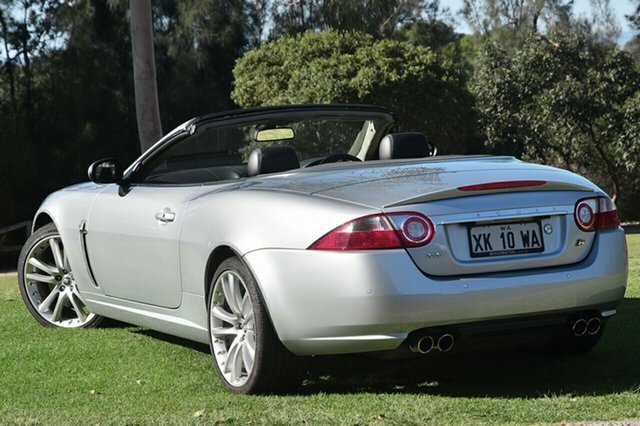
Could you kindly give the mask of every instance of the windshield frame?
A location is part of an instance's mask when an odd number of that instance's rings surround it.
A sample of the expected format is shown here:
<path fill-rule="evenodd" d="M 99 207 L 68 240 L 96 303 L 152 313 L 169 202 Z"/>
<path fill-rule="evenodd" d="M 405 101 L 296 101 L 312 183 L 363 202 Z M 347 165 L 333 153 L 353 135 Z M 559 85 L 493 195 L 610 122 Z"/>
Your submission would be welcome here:
<path fill-rule="evenodd" d="M 333 119 L 347 118 L 367 120 L 381 120 L 387 122 L 387 126 L 379 130 L 382 138 L 396 122 L 396 118 L 388 108 L 366 105 L 346 105 L 291 105 L 238 110 L 225 112 L 203 116 L 188 121 L 179 126 L 145 152 L 127 168 L 124 174 L 124 181 L 132 183 L 140 183 L 145 174 L 164 153 L 180 142 L 198 132 L 217 127 L 244 126 L 266 124 L 281 121 L 297 121 L 319 119 Z"/>

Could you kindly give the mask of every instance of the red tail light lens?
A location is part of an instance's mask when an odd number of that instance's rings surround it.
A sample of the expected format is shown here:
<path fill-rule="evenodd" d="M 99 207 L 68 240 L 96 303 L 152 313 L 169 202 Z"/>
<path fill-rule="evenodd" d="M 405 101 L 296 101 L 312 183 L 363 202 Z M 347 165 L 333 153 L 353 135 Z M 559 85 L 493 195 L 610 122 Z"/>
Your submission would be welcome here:
<path fill-rule="evenodd" d="M 346 223 L 330 232 L 314 243 L 309 248 L 313 250 L 360 250 L 383 249 L 389 249 L 402 247 L 400 239 L 387 217 L 383 215 L 375 215 L 360 218 Z"/>
<path fill-rule="evenodd" d="M 574 217 L 576 224 L 581 231 L 590 232 L 597 230 L 616 229 L 619 225 L 619 220 L 616 207 L 612 200 L 607 197 L 592 197 L 579 200 L 576 204 L 574 211 Z"/>
<path fill-rule="evenodd" d="M 547 184 L 547 181 L 537 180 L 518 180 L 514 181 L 507 181 L 493 182 L 463 186 L 456 188 L 460 191 L 478 191 L 497 190 L 517 188 L 530 187 L 541 186 Z"/>
<path fill-rule="evenodd" d="M 312 250 L 337 250 L 341 251 L 352 250 L 367 250 L 392 249 L 421 246 L 430 242 L 433 238 L 435 231 L 433 223 L 425 216 L 418 213 L 402 213 L 382 214 L 367 216 L 345 223 L 322 237 L 308 248 Z"/>
<path fill-rule="evenodd" d="M 618 214 L 617 209 L 614 202 L 607 197 L 599 197 L 599 209 L 597 221 L 597 228 L 601 230 L 608 229 L 614 229 L 619 227 L 620 223 Z"/>

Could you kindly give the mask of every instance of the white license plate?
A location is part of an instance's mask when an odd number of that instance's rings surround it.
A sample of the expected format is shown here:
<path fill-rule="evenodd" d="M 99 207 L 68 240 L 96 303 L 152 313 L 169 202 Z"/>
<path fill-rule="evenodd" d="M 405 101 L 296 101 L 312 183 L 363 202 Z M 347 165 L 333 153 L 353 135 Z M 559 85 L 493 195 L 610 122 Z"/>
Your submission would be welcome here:
<path fill-rule="evenodd" d="M 544 244 L 540 222 L 536 221 L 532 222 L 506 223 L 493 225 L 471 226 L 468 227 L 468 233 L 471 257 L 491 257 L 540 252 L 544 252 Z"/>

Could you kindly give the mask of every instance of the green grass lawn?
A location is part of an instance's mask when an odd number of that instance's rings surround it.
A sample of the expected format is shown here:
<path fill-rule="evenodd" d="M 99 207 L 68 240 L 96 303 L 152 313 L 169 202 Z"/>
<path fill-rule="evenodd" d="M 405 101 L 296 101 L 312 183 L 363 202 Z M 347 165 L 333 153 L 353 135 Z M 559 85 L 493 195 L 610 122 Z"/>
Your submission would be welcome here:
<path fill-rule="evenodd" d="M 513 350 L 496 350 L 436 357 L 415 362 L 389 362 L 345 360 L 311 376 L 299 395 L 259 397 L 234 396 L 225 391 L 215 376 L 207 347 L 138 328 L 116 324 L 103 329 L 71 331 L 41 328 L 28 314 L 19 295 L 15 277 L 0 277 L 0 424 L 247 424 L 409 424 L 554 423 L 602 420 L 640 419 L 640 235 L 628 237 L 630 252 L 630 277 L 626 298 L 609 324 L 601 343 L 589 355 L 568 359 L 559 359 Z"/>

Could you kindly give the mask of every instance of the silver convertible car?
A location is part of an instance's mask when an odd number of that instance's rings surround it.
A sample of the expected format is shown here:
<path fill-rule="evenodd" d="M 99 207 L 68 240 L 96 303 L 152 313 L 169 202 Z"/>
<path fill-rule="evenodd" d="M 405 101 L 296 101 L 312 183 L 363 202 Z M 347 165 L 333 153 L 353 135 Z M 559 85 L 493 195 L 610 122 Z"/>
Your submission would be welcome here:
<path fill-rule="evenodd" d="M 386 108 L 354 105 L 302 105 L 241 110 L 204 116 L 188 121 L 165 136 L 124 171 L 116 159 L 97 160 L 89 169 L 90 181 L 55 192 L 45 200 L 33 220 L 33 233 L 23 249 L 18 266 L 20 291 L 29 311 L 42 325 L 68 328 L 95 327 L 106 317 L 209 344 L 215 369 L 225 386 L 235 393 L 283 393 L 300 382 L 309 355 L 368 353 L 386 356 L 412 356 L 456 350 L 504 340 L 508 343 L 551 342 L 565 353 L 585 353 L 595 346 L 625 292 L 628 268 L 626 243 L 614 203 L 600 188 L 577 174 L 504 156 L 436 156 L 436 147 L 421 133 L 393 133 L 395 116 Z"/>

